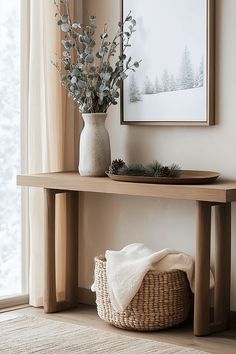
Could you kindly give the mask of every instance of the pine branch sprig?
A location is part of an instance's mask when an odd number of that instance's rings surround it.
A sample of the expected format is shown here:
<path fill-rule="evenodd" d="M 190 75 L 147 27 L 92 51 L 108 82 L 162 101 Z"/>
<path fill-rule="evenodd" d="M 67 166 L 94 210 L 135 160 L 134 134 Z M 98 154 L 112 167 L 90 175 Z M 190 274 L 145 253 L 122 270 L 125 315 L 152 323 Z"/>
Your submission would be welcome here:
<path fill-rule="evenodd" d="M 147 171 L 147 169 L 141 164 L 132 164 L 130 165 L 126 165 L 119 169 L 117 174 L 119 175 L 136 176 L 145 176 Z"/>
<path fill-rule="evenodd" d="M 157 177 L 161 175 L 161 168 L 163 167 L 158 161 L 154 161 L 153 163 L 147 166 L 148 175 L 152 177 Z"/>
<path fill-rule="evenodd" d="M 174 178 L 179 176 L 181 172 L 181 170 L 180 166 L 174 163 L 169 166 L 164 166 L 157 161 L 155 161 L 149 165 L 145 166 L 142 164 L 131 164 L 127 165 L 124 161 L 120 159 L 115 159 L 117 160 L 113 160 L 111 165 L 109 168 L 109 173 L 114 174 L 128 176 L 135 176 L 158 177 L 170 177 Z"/>
<path fill-rule="evenodd" d="M 177 164 L 173 163 L 169 168 L 170 171 L 169 176 L 172 177 L 177 177 L 179 176 L 181 171 L 181 167 Z"/>

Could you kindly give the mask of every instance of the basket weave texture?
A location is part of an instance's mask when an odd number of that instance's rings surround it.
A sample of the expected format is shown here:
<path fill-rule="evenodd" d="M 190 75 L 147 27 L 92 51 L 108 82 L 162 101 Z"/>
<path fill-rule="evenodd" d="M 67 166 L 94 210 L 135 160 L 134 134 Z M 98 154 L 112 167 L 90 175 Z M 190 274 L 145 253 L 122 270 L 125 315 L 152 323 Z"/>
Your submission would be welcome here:
<path fill-rule="evenodd" d="M 175 326 L 186 320 L 190 311 L 191 292 L 186 274 L 182 271 L 178 270 L 174 270 L 158 273 L 150 270 L 144 277 L 141 287 L 125 310 L 121 313 L 117 312 L 113 307 L 110 300 L 108 289 L 106 270 L 106 261 L 96 258 L 95 261 L 95 277 L 96 297 L 97 309 L 99 317 L 103 320 L 119 328 L 146 331 L 160 330 L 166 328 Z"/>

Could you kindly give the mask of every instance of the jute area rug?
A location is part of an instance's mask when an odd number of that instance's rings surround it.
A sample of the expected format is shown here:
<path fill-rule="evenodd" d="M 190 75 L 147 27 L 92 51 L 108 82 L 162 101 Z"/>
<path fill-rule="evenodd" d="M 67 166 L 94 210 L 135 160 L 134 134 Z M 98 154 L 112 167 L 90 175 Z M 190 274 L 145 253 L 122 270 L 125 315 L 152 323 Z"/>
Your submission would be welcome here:
<path fill-rule="evenodd" d="M 21 353 L 38 353 L 42 354 L 61 353 L 80 353 L 85 354 L 100 353 L 105 354 L 109 353 L 120 354 L 152 354 L 156 353 L 171 354 L 205 354 L 204 352 L 154 341 L 134 338 L 123 335 L 119 335 L 83 326 L 35 317 L 25 316 L 9 320 L 0 322 L 0 353 L 6 353 L 10 354 Z"/>

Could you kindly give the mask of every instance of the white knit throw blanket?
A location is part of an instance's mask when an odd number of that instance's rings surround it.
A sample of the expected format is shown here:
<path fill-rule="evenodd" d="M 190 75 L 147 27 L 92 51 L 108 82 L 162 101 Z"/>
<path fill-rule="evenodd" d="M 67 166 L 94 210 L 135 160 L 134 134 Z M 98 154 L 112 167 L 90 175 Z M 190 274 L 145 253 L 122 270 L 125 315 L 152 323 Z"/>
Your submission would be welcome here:
<path fill-rule="evenodd" d="M 105 255 L 107 260 L 106 268 L 109 292 L 112 305 L 116 311 L 120 312 L 124 311 L 139 289 L 144 277 L 149 270 L 153 270 L 158 272 L 178 269 L 185 272 L 189 281 L 191 289 L 194 293 L 194 258 L 184 253 L 169 249 L 165 249 L 155 252 L 144 245 L 145 244 L 136 243 L 127 246 L 119 251 L 114 251 L 108 250 Z M 210 286 L 214 287 L 214 279 L 212 273 L 210 273 Z M 96 290 L 93 286 L 92 290 Z"/>

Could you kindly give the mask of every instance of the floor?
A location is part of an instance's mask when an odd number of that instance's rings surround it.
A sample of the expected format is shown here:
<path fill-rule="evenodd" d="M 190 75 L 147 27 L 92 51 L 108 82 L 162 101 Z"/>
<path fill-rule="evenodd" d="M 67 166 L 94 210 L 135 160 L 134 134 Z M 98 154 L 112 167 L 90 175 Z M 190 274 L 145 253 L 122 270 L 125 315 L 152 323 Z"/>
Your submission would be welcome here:
<path fill-rule="evenodd" d="M 105 323 L 98 318 L 95 306 L 80 305 L 79 308 L 54 314 L 44 314 L 43 310 L 30 307 L 2 313 L 0 313 L 0 321 L 2 321 L 20 316 L 27 315 L 38 316 L 55 320 L 93 327 L 99 329 L 115 333 L 124 334 L 130 336 L 155 340 L 197 349 L 216 354 L 236 354 L 236 329 L 206 337 L 199 338 L 192 336 L 192 329 L 190 325 L 183 325 L 176 328 L 158 332 L 146 333 L 142 333 L 122 330 Z"/>

